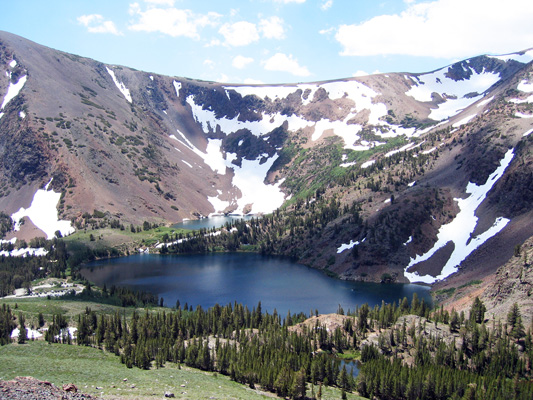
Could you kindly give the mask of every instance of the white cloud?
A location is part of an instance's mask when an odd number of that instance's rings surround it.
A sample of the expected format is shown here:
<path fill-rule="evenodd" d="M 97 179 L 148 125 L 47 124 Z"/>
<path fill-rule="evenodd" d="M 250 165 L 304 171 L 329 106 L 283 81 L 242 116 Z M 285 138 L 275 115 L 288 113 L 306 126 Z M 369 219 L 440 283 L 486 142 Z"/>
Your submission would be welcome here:
<path fill-rule="evenodd" d="M 213 47 L 222 45 L 222 42 L 218 39 L 214 38 L 209 42 L 204 45 L 204 47 Z"/>
<path fill-rule="evenodd" d="M 319 31 L 319 33 L 324 35 L 325 34 L 329 34 L 335 31 L 335 28 L 329 28 L 327 29 L 323 29 Z"/>
<path fill-rule="evenodd" d="M 226 75 L 222 73 L 219 77 L 215 79 L 215 81 L 221 83 L 225 83 L 229 82 L 229 77 Z"/>
<path fill-rule="evenodd" d="M 292 75 L 306 77 L 311 75 L 308 69 L 304 66 L 300 66 L 297 60 L 292 55 L 288 55 L 281 53 L 277 53 L 264 62 L 264 66 L 266 70 L 273 71 L 278 71 L 291 73 Z"/>
<path fill-rule="evenodd" d="M 205 61 L 204 59 L 203 65 L 204 65 L 212 69 L 214 68 L 215 64 L 215 62 L 213 60 L 207 59 Z"/>
<path fill-rule="evenodd" d="M 216 26 L 221 16 L 220 14 L 214 12 L 210 12 L 206 14 L 198 14 L 186 9 L 168 8 L 164 9 L 155 7 L 142 11 L 138 3 L 134 3 L 130 5 L 130 14 L 138 17 L 138 21 L 128 27 L 131 31 L 158 32 L 174 37 L 182 36 L 195 39 L 199 39 L 198 29 L 208 26 Z M 161 0 L 150 0 L 151 3 L 168 5 L 172 2 Z"/>
<path fill-rule="evenodd" d="M 533 3 L 529 0 L 510 0 L 503 2 L 499 0 L 436 0 L 431 2 L 417 3 L 406 0 L 406 10 L 399 14 L 377 16 L 360 24 L 340 25 L 335 38 L 343 47 L 342 55 L 365 56 L 391 54 L 445 58 L 462 57 L 483 53 L 518 51 L 530 47 L 533 42 L 533 31 L 530 27 L 533 16 Z"/>
<path fill-rule="evenodd" d="M 333 3 L 333 0 L 327 0 L 322 3 L 321 8 L 324 12 L 325 11 L 332 7 Z"/>
<path fill-rule="evenodd" d="M 245 21 L 242 21 L 231 24 L 227 23 L 220 28 L 219 33 L 223 35 L 225 39 L 225 44 L 236 47 L 239 46 L 245 46 L 259 40 L 259 34 L 256 25 L 252 23 Z"/>
<path fill-rule="evenodd" d="M 106 21 L 102 15 L 96 14 L 92 14 L 90 15 L 84 15 L 77 18 L 78 22 L 82 25 L 86 27 L 90 33 L 110 33 L 116 35 L 120 35 L 120 33 L 112 21 Z"/>
<path fill-rule="evenodd" d="M 378 70 L 374 70 L 371 74 L 367 72 L 362 70 L 359 70 L 352 74 L 353 77 L 358 77 L 372 75 L 380 74 L 382 73 Z"/>
<path fill-rule="evenodd" d="M 261 32 L 265 38 L 272 39 L 283 39 L 285 36 L 285 31 L 283 25 L 283 20 L 276 16 L 274 16 L 267 19 L 262 19 L 259 24 Z"/>
<path fill-rule="evenodd" d="M 233 67 L 234 67 L 238 69 L 242 69 L 254 61 L 254 59 L 249 57 L 241 56 L 243 55 L 239 55 L 235 57 L 232 62 Z"/>

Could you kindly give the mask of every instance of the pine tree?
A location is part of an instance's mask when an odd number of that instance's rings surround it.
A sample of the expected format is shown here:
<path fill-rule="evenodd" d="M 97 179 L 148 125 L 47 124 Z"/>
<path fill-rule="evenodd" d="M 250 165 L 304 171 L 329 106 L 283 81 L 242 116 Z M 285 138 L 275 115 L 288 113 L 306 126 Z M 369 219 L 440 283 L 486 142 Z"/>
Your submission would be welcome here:
<path fill-rule="evenodd" d="M 521 316 L 519 308 L 517 303 L 515 302 L 511 308 L 508 314 L 507 319 L 508 325 L 510 329 L 510 336 L 517 340 L 525 336 L 525 330 L 523 325 Z"/>
<path fill-rule="evenodd" d="M 304 399 L 306 395 L 306 373 L 303 368 L 294 374 L 291 389 L 291 395 L 293 399 Z"/>
<path fill-rule="evenodd" d="M 27 331 L 25 325 L 25 319 L 22 313 L 23 312 L 19 312 L 19 327 L 18 344 L 25 344 L 28 339 L 27 335 Z"/>
<path fill-rule="evenodd" d="M 459 317 L 456 311 L 453 308 L 450 321 L 450 329 L 452 332 L 456 332 L 459 330 L 460 324 Z"/>
<path fill-rule="evenodd" d="M 470 321 L 474 322 L 479 324 L 483 322 L 486 309 L 486 308 L 483 302 L 476 296 L 470 310 L 470 315 L 469 317 Z"/>

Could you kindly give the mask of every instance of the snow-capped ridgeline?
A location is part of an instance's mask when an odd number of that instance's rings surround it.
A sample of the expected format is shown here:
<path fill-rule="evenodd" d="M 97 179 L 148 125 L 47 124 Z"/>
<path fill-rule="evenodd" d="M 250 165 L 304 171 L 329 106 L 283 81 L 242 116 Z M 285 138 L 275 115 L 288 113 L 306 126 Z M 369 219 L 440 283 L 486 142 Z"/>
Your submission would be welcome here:
<path fill-rule="evenodd" d="M 470 71 L 466 70 L 464 64 L 462 69 L 473 74 L 466 80 L 455 80 L 446 76 L 450 68 L 444 68 L 434 72 L 411 77 L 414 84 L 405 94 L 421 102 L 429 102 L 434 100 L 433 97 L 434 93 L 439 94 L 445 101 L 432 110 L 428 117 L 431 119 L 439 121 L 450 118 L 458 114 L 459 112 L 483 98 L 483 93 L 500 80 L 500 73 L 486 72 L 477 73 L 473 68 L 469 67 Z"/>
<path fill-rule="evenodd" d="M 126 99 L 128 102 L 132 103 L 132 98 L 129 90 L 125 85 L 116 78 L 114 71 L 109 68 L 106 65 L 106 69 L 109 74 L 112 78 L 116 86 Z"/>
<path fill-rule="evenodd" d="M 526 64 L 533 60 L 533 49 L 531 49 L 521 53 L 523 54 L 518 53 L 514 53 L 503 55 L 489 56 L 487 57 L 498 59 L 507 62 L 512 60 L 515 61 Z"/>
<path fill-rule="evenodd" d="M 196 104 L 193 95 L 187 96 L 187 102 L 190 106 L 196 121 L 200 124 L 205 133 L 215 130 L 218 126 L 226 135 L 241 129 L 246 129 L 256 136 L 260 137 L 269 133 L 286 122 L 289 130 L 294 132 L 306 128 L 314 129 L 311 140 L 315 141 L 321 138 L 326 131 L 331 131 L 336 135 L 342 137 L 345 143 L 345 148 L 357 151 L 362 151 L 383 144 L 379 142 L 371 142 L 362 143 L 358 134 L 363 128 L 360 124 L 348 123 L 362 111 L 369 111 L 367 124 L 375 127 L 373 132 L 383 137 L 395 137 L 400 135 L 413 136 L 416 132 L 415 128 L 402 128 L 398 126 L 389 124 L 381 119 L 388 114 L 386 104 L 373 100 L 380 94 L 358 81 L 352 80 L 321 84 L 304 84 L 288 86 L 224 86 L 229 99 L 229 92 L 234 91 L 243 96 L 254 95 L 265 100 L 285 99 L 290 95 L 300 91 L 301 99 L 304 106 L 310 103 L 318 89 L 324 89 L 331 100 L 345 98 L 354 101 L 354 106 L 343 120 L 332 121 L 325 118 L 318 121 L 309 121 L 300 116 L 294 114 L 287 116 L 280 113 L 263 114 L 262 119 L 258 121 L 239 121 L 237 115 L 234 119 L 222 118 L 216 118 L 214 110 L 204 109 L 201 104 Z"/>
<path fill-rule="evenodd" d="M 52 181 L 51 179 L 44 189 L 38 189 L 34 195 L 31 205 L 28 209 L 22 207 L 15 213 L 11 215 L 11 219 L 15 222 L 15 231 L 20 230 L 22 217 L 28 217 L 34 225 L 46 234 L 48 239 L 55 238 L 55 231 L 60 231 L 63 237 L 73 233 L 75 230 L 72 226 L 70 221 L 60 220 L 58 218 L 57 204 L 59 203 L 61 197 L 61 193 L 57 193 L 52 190 L 47 190 Z"/>
<path fill-rule="evenodd" d="M 443 279 L 456 272 L 460 263 L 466 259 L 470 254 L 487 240 L 499 233 L 507 224 L 510 220 L 503 218 L 497 218 L 491 228 L 475 237 L 471 237 L 477 225 L 478 218 L 475 214 L 477 209 L 485 199 L 489 191 L 502 176 L 514 157 L 514 150 L 510 148 L 500 162 L 500 166 L 489 176 L 485 184 L 479 186 L 471 182 L 467 185 L 466 192 L 471 195 L 464 199 L 456 199 L 460 211 L 450 223 L 441 226 L 437 235 L 437 241 L 429 251 L 412 259 L 405 269 L 404 276 L 411 282 L 433 283 Z M 450 242 L 454 243 L 454 249 L 447 262 L 439 275 L 435 277 L 428 275 L 421 276 L 416 272 L 407 272 L 411 267 L 430 258 L 440 249 Z"/>

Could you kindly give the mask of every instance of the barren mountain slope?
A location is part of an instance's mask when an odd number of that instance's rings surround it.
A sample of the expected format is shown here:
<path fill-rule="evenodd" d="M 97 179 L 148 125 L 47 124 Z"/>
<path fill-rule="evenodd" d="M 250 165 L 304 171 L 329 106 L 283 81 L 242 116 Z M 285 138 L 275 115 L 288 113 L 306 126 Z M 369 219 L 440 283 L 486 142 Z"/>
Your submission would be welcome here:
<path fill-rule="evenodd" d="M 511 256 L 514 246 L 532 235 L 531 144 L 533 90 L 532 51 L 497 57 L 479 56 L 427 74 L 390 73 L 325 82 L 290 85 L 228 85 L 152 74 L 99 62 L 50 49 L 5 32 L 0 33 L 0 91 L 3 101 L 0 112 L 0 211 L 26 220 L 20 235 L 34 225 L 50 237 L 56 231 L 39 224 L 31 212 L 45 206 L 35 200 L 46 197 L 51 214 L 57 205 L 62 233 L 83 226 L 84 215 L 95 214 L 137 225 L 144 221 L 170 223 L 215 213 L 269 213 L 282 206 L 291 213 L 301 201 L 312 203 L 320 196 L 335 200 L 344 212 L 298 243 L 283 242 L 286 233 L 281 233 L 279 253 L 295 255 L 305 264 L 327 269 L 347 279 L 380 279 L 384 273 L 391 280 L 431 282 L 447 278 L 461 262 L 472 275 L 489 274 Z"/>

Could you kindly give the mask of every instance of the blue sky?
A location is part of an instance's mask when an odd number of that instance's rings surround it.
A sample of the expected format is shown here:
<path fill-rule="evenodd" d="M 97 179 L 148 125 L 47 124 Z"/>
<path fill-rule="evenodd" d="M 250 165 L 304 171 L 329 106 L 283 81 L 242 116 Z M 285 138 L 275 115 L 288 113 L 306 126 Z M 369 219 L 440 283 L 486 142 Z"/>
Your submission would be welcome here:
<path fill-rule="evenodd" d="M 174 76 L 234 83 L 285 83 L 329 80 L 376 72 L 427 72 L 464 58 L 482 54 L 504 54 L 533 47 L 533 0 L 382 0 L 122 0 L 25 0 L 3 2 L 0 14 L 0 30 L 11 32 L 52 48 L 92 58 L 105 63 L 129 66 L 140 70 Z"/>

